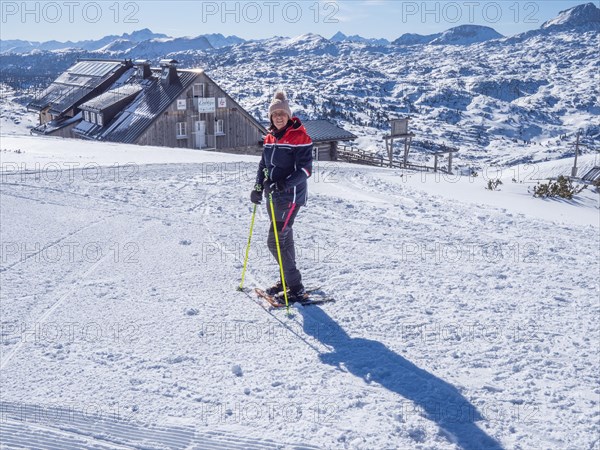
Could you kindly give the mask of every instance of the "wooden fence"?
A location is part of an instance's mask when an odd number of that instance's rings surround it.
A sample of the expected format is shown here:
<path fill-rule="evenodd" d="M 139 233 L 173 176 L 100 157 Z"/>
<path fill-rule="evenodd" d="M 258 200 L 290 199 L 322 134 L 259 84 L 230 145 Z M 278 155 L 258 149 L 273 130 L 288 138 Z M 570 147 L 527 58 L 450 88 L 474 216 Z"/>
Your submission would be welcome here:
<path fill-rule="evenodd" d="M 340 145 L 337 151 L 338 159 L 345 162 L 383 167 L 402 168 L 424 171 L 436 171 L 435 167 L 428 166 L 409 163 L 405 165 L 401 159 L 393 160 L 392 165 L 383 155 L 378 155 L 345 145 Z M 447 169 L 444 167 L 438 167 L 437 170 L 447 173 Z"/>

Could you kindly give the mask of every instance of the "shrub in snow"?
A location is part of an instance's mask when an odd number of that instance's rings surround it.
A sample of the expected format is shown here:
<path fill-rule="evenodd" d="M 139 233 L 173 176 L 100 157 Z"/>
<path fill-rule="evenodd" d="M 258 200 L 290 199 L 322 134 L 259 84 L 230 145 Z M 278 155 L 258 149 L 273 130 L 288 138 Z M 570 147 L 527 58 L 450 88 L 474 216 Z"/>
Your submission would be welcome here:
<path fill-rule="evenodd" d="M 496 190 L 499 185 L 503 184 L 501 180 L 500 179 L 497 179 L 493 180 L 488 180 L 488 183 L 486 189 L 493 191 Z"/>
<path fill-rule="evenodd" d="M 547 183 L 538 183 L 538 185 L 534 187 L 534 197 L 559 197 L 567 199 L 572 199 L 574 195 L 578 194 L 586 188 L 585 185 L 581 187 L 575 186 L 569 178 L 561 175 L 554 181 L 551 180 Z"/>

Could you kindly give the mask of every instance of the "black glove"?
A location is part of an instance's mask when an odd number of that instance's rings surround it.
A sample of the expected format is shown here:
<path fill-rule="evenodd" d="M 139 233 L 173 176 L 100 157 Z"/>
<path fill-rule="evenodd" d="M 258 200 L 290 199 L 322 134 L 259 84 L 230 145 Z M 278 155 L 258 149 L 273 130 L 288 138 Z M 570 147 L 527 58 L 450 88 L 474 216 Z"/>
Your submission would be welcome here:
<path fill-rule="evenodd" d="M 280 181 L 274 182 L 269 180 L 265 180 L 265 182 L 264 189 L 267 196 L 272 193 L 280 192 L 285 190 L 285 183 L 284 181 Z"/>
<path fill-rule="evenodd" d="M 251 192 L 251 194 L 250 198 L 252 203 L 257 204 L 261 204 L 262 199 L 263 195 L 263 186 L 260 184 L 256 184 L 254 188 Z"/>

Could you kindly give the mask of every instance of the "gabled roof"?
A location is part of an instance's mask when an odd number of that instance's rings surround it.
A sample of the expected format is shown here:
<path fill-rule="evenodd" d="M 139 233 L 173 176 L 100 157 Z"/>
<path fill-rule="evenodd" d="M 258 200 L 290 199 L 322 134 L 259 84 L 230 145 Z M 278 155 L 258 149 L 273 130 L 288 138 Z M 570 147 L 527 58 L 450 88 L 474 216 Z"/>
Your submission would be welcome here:
<path fill-rule="evenodd" d="M 306 129 L 308 134 L 314 143 L 329 141 L 342 141 L 353 140 L 357 138 L 357 136 L 338 126 L 334 123 L 328 120 L 322 119 L 316 120 L 307 120 L 302 122 Z"/>
<path fill-rule="evenodd" d="M 76 127 L 78 133 L 94 139 L 126 143 L 134 143 L 159 115 L 163 113 L 180 94 L 191 85 L 198 75 L 198 72 L 193 71 L 177 70 L 178 82 L 166 85 L 160 82 L 160 69 L 152 69 L 155 78 L 132 83 L 131 89 L 140 88 L 139 92 L 133 101 L 119 113 L 111 123 L 104 127 L 87 127 L 83 122 Z M 105 102 L 101 99 L 100 103 Z"/>
<path fill-rule="evenodd" d="M 128 61 L 104 60 L 83 60 L 78 62 L 66 71 L 61 74 L 54 82 L 43 91 L 41 95 L 28 104 L 28 108 L 38 110 L 42 110 L 49 107 L 51 112 L 58 115 L 62 114 L 74 107 L 85 101 L 93 91 L 104 83 L 119 76 L 127 67 Z"/>
<path fill-rule="evenodd" d="M 110 107 L 111 106 L 127 100 L 135 96 L 143 89 L 141 85 L 137 84 L 127 84 L 122 86 L 117 87 L 106 92 L 80 105 L 80 108 L 98 112 Z"/>

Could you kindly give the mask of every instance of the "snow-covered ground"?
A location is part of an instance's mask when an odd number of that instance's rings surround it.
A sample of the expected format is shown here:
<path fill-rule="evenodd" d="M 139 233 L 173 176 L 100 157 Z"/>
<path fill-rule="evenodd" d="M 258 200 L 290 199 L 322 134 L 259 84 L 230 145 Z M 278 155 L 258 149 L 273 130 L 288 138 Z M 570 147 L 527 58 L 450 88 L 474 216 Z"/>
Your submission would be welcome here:
<path fill-rule="evenodd" d="M 35 113 L 27 111 L 25 107 L 15 99 L 19 96 L 14 89 L 4 83 L 0 83 L 0 131 L 2 135 L 18 135 L 29 134 L 29 129 L 38 125 L 38 118 Z"/>
<path fill-rule="evenodd" d="M 259 157 L 33 137 L 2 135 L 1 258 L 2 343 L 1 347 L 2 441 L 7 448 L 250 448 L 592 449 L 598 447 L 599 367 L 599 261 L 600 227 L 598 194 L 589 187 L 572 201 L 540 200 L 527 192 L 537 178 L 570 173 L 571 160 L 548 162 L 532 167 L 507 168 L 500 174 L 455 178 L 336 163 L 319 163 L 311 179 L 309 204 L 300 211 L 295 228 L 299 262 L 306 286 L 321 286 L 337 303 L 273 312 L 255 298 L 237 291 L 252 210 L 248 198 Z M 267 215 L 261 205 L 257 215 L 245 286 L 268 286 L 277 278 L 277 266 L 266 249 Z M 503 179 L 499 192 L 484 189 L 489 177 Z M 590 155 L 579 160 L 582 168 L 599 163 Z"/>

